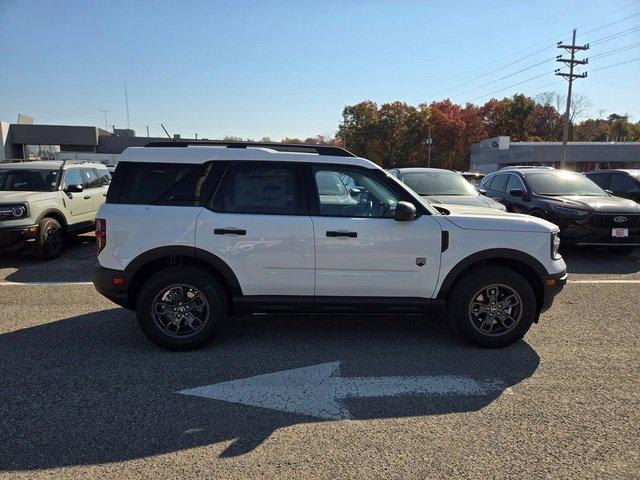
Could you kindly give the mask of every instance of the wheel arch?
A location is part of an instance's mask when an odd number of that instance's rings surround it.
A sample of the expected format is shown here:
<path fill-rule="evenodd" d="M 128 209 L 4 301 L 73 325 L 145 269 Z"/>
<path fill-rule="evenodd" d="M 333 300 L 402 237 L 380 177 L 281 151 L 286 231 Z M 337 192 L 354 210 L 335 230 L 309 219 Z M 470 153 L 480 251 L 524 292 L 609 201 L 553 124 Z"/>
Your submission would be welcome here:
<path fill-rule="evenodd" d="M 145 280 L 158 271 L 173 265 L 191 265 L 202 269 L 212 274 L 222 284 L 231 308 L 233 296 L 242 295 L 242 290 L 235 274 L 225 261 L 213 253 L 195 247 L 181 246 L 165 246 L 149 250 L 137 256 L 125 268 L 125 272 L 133 272 L 128 289 L 128 302 L 133 308 L 136 304 L 137 296 Z"/>
<path fill-rule="evenodd" d="M 48 208 L 41 212 L 36 219 L 36 223 L 40 223 L 45 217 L 53 218 L 59 222 L 62 227 L 66 229 L 68 226 L 64 213 L 60 210 L 56 208 Z"/>
<path fill-rule="evenodd" d="M 438 299 L 445 300 L 454 284 L 466 273 L 476 268 L 489 265 L 501 266 L 512 270 L 525 278 L 532 288 L 536 297 L 537 307 L 536 319 L 542 307 L 544 294 L 544 287 L 542 277 L 549 274 L 541 262 L 534 257 L 524 252 L 510 249 L 489 249 L 471 254 L 459 262 L 452 268 L 446 276 L 437 294 Z"/>

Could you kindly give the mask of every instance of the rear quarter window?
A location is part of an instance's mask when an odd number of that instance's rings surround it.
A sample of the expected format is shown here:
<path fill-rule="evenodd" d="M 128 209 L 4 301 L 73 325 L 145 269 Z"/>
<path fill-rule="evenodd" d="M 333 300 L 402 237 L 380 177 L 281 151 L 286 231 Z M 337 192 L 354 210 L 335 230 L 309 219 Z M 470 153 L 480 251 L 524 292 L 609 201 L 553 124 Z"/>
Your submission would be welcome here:
<path fill-rule="evenodd" d="M 141 163 L 119 164 L 107 197 L 107 203 L 179 206 L 200 206 L 204 204 L 213 192 L 221 173 L 222 166 L 214 161 L 203 164 Z"/>

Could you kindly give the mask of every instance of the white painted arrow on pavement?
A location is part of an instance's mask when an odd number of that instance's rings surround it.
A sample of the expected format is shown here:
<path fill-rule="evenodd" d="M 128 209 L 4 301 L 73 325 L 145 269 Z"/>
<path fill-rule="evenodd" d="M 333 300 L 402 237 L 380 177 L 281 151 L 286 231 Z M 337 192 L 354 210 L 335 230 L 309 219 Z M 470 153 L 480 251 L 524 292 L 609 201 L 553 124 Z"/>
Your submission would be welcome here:
<path fill-rule="evenodd" d="M 332 362 L 294 369 L 281 371 L 184 390 L 176 393 L 207 398 L 311 416 L 326 419 L 341 419 L 352 418 L 349 412 L 338 400 L 356 397 L 362 398 L 407 395 L 447 395 L 484 396 L 502 388 L 502 382 L 497 380 L 480 383 L 468 377 L 460 376 L 407 376 L 385 377 L 338 377 L 340 362 Z"/>

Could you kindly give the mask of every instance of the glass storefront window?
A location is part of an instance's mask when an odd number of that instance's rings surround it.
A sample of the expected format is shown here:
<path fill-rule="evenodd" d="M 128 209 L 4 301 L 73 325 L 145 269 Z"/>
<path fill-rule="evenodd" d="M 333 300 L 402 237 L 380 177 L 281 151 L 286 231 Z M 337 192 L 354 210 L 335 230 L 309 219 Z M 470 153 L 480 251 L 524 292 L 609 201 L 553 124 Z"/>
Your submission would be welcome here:
<path fill-rule="evenodd" d="M 55 159 L 55 155 L 60 152 L 60 145 L 24 145 L 23 147 L 24 159 L 35 160 L 41 159 L 44 160 L 51 160 Z"/>

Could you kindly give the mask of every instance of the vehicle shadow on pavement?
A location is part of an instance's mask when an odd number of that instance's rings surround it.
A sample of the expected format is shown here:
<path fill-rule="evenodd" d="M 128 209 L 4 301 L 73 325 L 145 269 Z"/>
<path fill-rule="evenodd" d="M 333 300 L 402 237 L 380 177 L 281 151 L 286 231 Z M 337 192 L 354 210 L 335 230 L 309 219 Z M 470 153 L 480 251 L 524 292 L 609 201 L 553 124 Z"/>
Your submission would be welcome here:
<path fill-rule="evenodd" d="M 230 443 L 220 457 L 242 455 L 257 447 L 277 429 L 297 424 L 329 421 L 308 416 L 176 393 L 182 390 L 215 383 L 330 362 L 340 362 L 341 377 L 430 376 L 451 375 L 469 377 L 479 382 L 493 382 L 495 388 L 484 395 L 409 395 L 393 397 L 341 399 L 354 419 L 391 418 L 475 411 L 487 406 L 506 389 L 533 375 L 541 359 L 524 340 L 502 350 L 478 349 L 454 340 L 442 322 L 418 316 L 260 316 L 230 319 L 213 344 L 193 352 L 167 352 L 152 345 L 139 331 L 131 313 L 122 309 L 109 309 L 0 335 L 0 408 L 2 423 L 0 434 L 0 470 L 11 471 L 118 462 L 223 442 Z"/>
<path fill-rule="evenodd" d="M 64 282 L 83 282 L 91 280 L 91 270 L 97 261 L 96 252 L 95 238 L 93 234 L 74 237 L 67 240 L 64 250 L 59 258 L 52 260 L 43 260 L 35 257 L 28 252 L 0 253 L 0 281 L 7 281 L 19 283 L 45 282 L 49 283 Z"/>
<path fill-rule="evenodd" d="M 567 247 L 560 250 L 567 264 L 568 274 L 628 274 L 640 272 L 640 248 L 636 249 L 632 254 L 620 254 L 612 253 L 602 248 L 588 247 Z"/>

